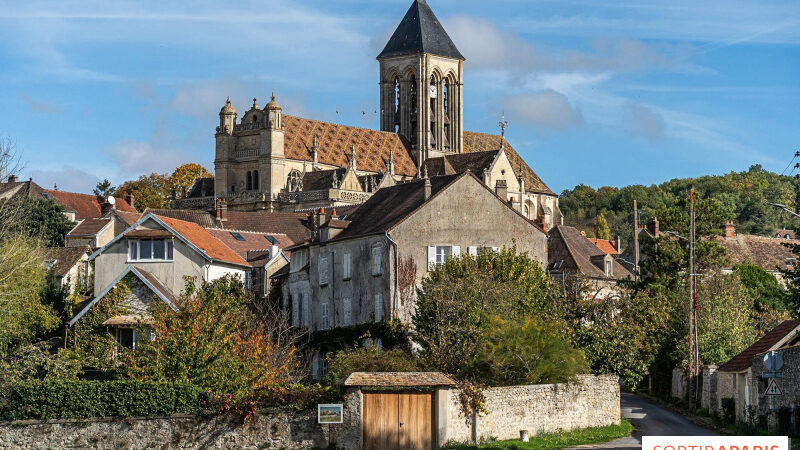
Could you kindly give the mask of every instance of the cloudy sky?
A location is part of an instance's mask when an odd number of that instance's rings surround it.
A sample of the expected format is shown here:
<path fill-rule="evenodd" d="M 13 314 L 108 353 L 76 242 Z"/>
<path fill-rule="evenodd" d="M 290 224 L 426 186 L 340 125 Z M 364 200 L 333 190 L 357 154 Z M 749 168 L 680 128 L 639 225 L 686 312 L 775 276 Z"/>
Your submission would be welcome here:
<path fill-rule="evenodd" d="M 798 1 L 511 0 L 492 1 L 432 0 L 428 1 L 465 57 L 465 130 L 497 132 L 501 113 L 505 111 L 510 142 L 555 192 L 582 183 L 594 186 L 657 183 L 671 178 L 743 170 L 755 163 L 781 173 L 800 144 L 800 5 Z M 275 0 L 223 2 L 80 0 L 0 0 L 0 134 L 15 139 L 27 162 L 23 175 L 45 186 L 87 192 L 102 177 L 117 183 L 144 173 L 169 171 L 181 162 L 195 161 L 212 168 L 217 113 L 228 95 L 241 113 L 257 97 L 262 107 L 273 90 L 286 113 L 370 128 L 377 128 L 378 66 L 375 58 L 409 6 L 411 0 Z"/>

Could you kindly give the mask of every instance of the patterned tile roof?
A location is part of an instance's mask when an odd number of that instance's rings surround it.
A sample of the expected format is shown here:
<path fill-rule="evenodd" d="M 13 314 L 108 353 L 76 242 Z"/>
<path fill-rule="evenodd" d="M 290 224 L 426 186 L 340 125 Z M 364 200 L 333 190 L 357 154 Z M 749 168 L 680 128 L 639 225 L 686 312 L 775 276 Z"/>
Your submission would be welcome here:
<path fill-rule="evenodd" d="M 317 136 L 318 159 L 320 163 L 343 167 L 348 167 L 351 153 L 351 147 L 355 144 L 357 169 L 374 172 L 385 171 L 390 154 L 393 154 L 395 173 L 404 176 L 415 176 L 417 172 L 415 164 L 402 138 L 398 134 L 319 121 L 287 115 L 282 115 L 285 130 L 284 151 L 287 158 L 303 161 L 312 161 L 312 149 L 314 137 Z"/>
<path fill-rule="evenodd" d="M 109 218 L 100 218 L 98 219 L 92 218 L 82 220 L 77 226 L 67 233 L 67 236 L 94 236 L 113 220 Z"/>
<path fill-rule="evenodd" d="M 76 220 L 80 220 L 90 218 L 99 218 L 103 216 L 101 204 L 105 199 L 100 196 L 62 191 L 45 189 L 42 194 L 47 198 L 51 198 L 64 205 L 67 211 L 74 211 Z M 131 212 L 137 211 L 122 198 L 115 198 L 115 208 L 120 211 Z"/>
<path fill-rule="evenodd" d="M 87 246 L 82 247 L 49 247 L 45 249 L 46 256 L 45 257 L 45 261 L 54 261 L 53 268 L 54 272 L 57 277 L 63 277 L 81 260 L 82 256 L 91 254 L 91 249 Z"/>
<path fill-rule="evenodd" d="M 751 366 L 753 358 L 757 355 L 771 350 L 777 344 L 790 334 L 797 333 L 800 328 L 800 321 L 796 320 L 785 320 L 768 333 L 763 337 L 725 363 L 720 365 L 717 370 L 727 372 L 736 372 L 745 370 Z"/>
<path fill-rule="evenodd" d="M 555 195 L 538 176 L 525 162 L 506 140 L 504 148 L 509 160 L 516 174 L 518 174 L 521 167 L 523 171 L 523 177 L 525 181 L 525 187 L 527 191 L 552 195 Z M 465 131 L 463 138 L 463 151 L 467 153 L 491 150 L 498 150 L 500 146 L 501 136 L 497 135 Z"/>
<path fill-rule="evenodd" d="M 435 386 L 452 386 L 456 384 L 455 380 L 445 374 L 438 372 L 353 372 L 344 382 L 344 386 L 369 387 L 398 387 Z"/>

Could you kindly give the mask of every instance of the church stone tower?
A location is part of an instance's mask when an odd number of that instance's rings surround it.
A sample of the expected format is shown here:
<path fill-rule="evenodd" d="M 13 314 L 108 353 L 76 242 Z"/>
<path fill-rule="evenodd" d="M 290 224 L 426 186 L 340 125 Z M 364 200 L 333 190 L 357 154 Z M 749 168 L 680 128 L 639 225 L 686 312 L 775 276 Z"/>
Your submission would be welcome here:
<path fill-rule="evenodd" d="M 380 82 L 381 130 L 399 133 L 411 142 L 415 161 L 419 168 L 427 158 L 452 153 L 461 153 L 463 149 L 463 109 L 462 102 L 464 58 L 453 43 L 425 0 L 415 0 L 383 50 L 377 57 L 380 64 Z"/>

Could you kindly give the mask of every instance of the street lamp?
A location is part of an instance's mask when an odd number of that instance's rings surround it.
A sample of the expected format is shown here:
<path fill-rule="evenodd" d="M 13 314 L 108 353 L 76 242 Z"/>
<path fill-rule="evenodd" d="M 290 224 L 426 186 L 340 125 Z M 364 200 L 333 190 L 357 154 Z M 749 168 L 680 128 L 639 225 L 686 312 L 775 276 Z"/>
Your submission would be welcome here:
<path fill-rule="evenodd" d="M 800 217 L 800 214 L 789 209 L 786 205 L 777 203 L 770 203 L 770 205 L 781 209 L 784 211 L 797 217 Z"/>

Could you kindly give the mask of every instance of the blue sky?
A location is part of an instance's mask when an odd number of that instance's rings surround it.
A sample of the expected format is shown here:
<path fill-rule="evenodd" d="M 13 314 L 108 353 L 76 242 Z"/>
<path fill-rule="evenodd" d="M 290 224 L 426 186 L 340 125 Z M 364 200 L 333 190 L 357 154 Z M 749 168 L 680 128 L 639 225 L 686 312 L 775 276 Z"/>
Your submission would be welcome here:
<path fill-rule="evenodd" d="M 428 1 L 466 59 L 464 93 L 465 130 L 497 133 L 501 113 L 505 111 L 510 142 L 555 192 L 582 183 L 594 186 L 658 183 L 672 178 L 744 170 L 754 163 L 781 173 L 800 144 L 800 1 L 540 1 L 514 0 L 486 2 L 450 0 Z M 180 163 L 194 161 L 212 168 L 217 113 L 228 95 L 240 113 L 249 107 L 255 95 L 263 107 L 272 91 L 288 114 L 377 129 L 378 65 L 375 58 L 410 4 L 410 0 L 358 1 L 354 0 L 197 2 L 167 0 L 130 2 L 110 0 L 0 1 L 0 134 L 14 138 L 27 163 L 22 175 L 49 187 L 88 192 L 102 177 L 118 183 L 144 173 L 169 171 Z"/>

